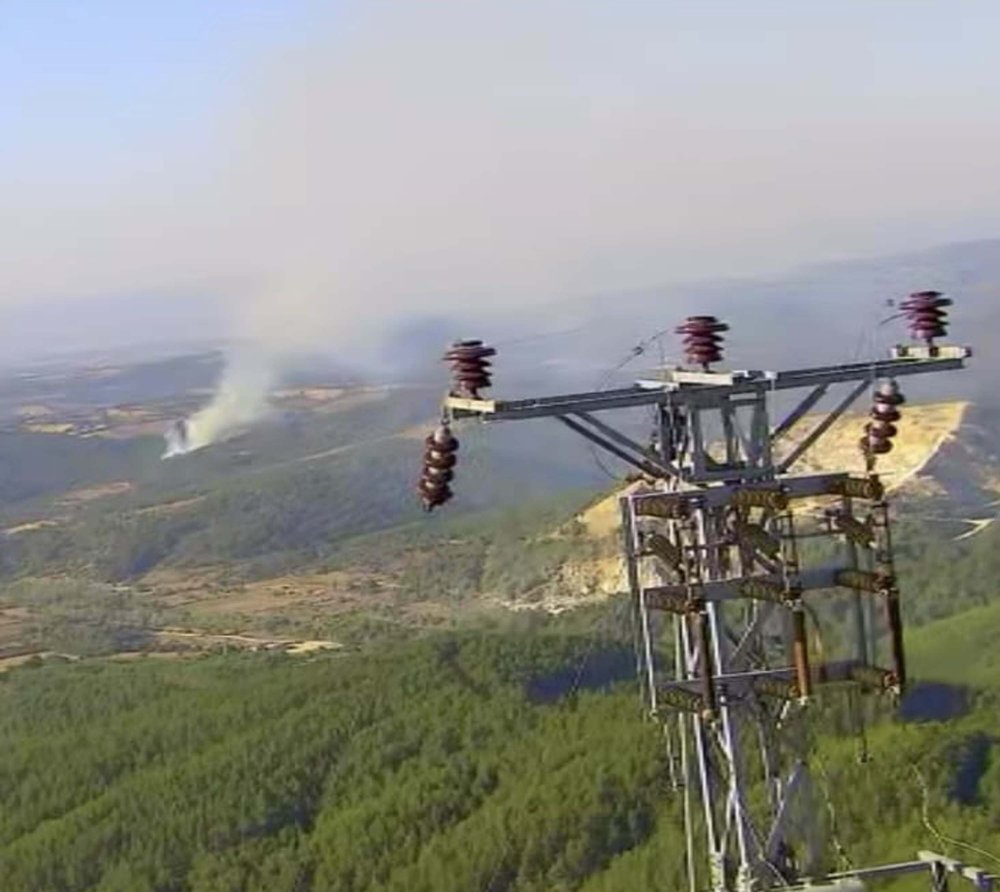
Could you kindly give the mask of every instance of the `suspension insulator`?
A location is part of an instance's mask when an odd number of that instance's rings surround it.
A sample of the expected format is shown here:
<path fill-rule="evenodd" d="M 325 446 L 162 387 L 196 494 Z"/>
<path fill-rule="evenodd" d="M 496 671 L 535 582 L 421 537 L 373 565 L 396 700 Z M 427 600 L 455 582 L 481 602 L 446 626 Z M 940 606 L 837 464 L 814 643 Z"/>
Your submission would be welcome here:
<path fill-rule="evenodd" d="M 773 560 L 777 559 L 781 553 L 781 540 L 769 533 L 761 525 L 745 522 L 738 522 L 734 528 L 734 534 L 740 543 L 752 550 L 759 551 Z"/>
<path fill-rule="evenodd" d="M 736 490 L 731 497 L 731 505 L 739 507 L 752 508 L 756 507 L 774 510 L 782 510 L 788 507 L 788 496 L 782 489 L 758 487 Z"/>
<path fill-rule="evenodd" d="M 944 337 L 947 332 L 946 312 L 944 308 L 952 305 L 951 299 L 943 297 L 941 293 L 936 291 L 915 292 L 900 304 L 909 321 L 910 332 L 914 339 L 924 341 L 928 346 L 932 346 L 935 338 Z"/>
<path fill-rule="evenodd" d="M 711 721 L 715 718 L 717 711 L 717 696 L 711 647 L 711 633 L 708 616 L 703 613 L 697 613 L 690 618 L 691 630 L 699 661 L 698 672 L 703 702 L 702 719 Z"/>
<path fill-rule="evenodd" d="M 443 358 L 451 366 L 453 377 L 453 395 L 462 396 L 478 399 L 480 390 L 491 387 L 491 364 L 487 359 L 496 355 L 496 350 L 483 344 L 482 340 L 461 340 L 453 343 Z"/>
<path fill-rule="evenodd" d="M 875 572 L 870 572 L 849 568 L 845 568 L 835 573 L 835 581 L 836 585 L 874 594 L 883 594 L 892 590 L 895 584 L 895 580 L 891 573 L 880 569 Z"/>
<path fill-rule="evenodd" d="M 684 351 L 689 362 L 701 366 L 706 372 L 711 364 L 722 360 L 722 333 L 729 330 L 729 326 L 713 316 L 691 316 L 675 329 L 676 333 L 683 336 Z"/>
<path fill-rule="evenodd" d="M 684 553 L 682 548 L 668 540 L 665 536 L 657 533 L 646 533 L 642 538 L 644 548 L 643 553 L 655 556 L 666 565 L 676 570 L 680 570 L 684 562 Z"/>
<path fill-rule="evenodd" d="M 751 577 L 738 584 L 737 589 L 740 596 L 748 599 L 766 601 L 774 603 L 785 603 L 801 596 L 801 588 L 787 585 L 784 581 L 762 577 Z"/>
<path fill-rule="evenodd" d="M 899 433 L 895 423 L 902 417 L 898 407 L 904 403 L 905 399 L 894 380 L 882 382 L 877 388 L 873 398 L 873 404 L 870 414 L 871 420 L 865 425 L 865 433 L 860 442 L 862 451 L 870 458 L 890 452 L 893 447 L 892 439 Z"/>
<path fill-rule="evenodd" d="M 879 667 L 863 665 L 851 667 L 849 674 L 850 679 L 863 687 L 879 690 L 888 690 L 898 683 L 898 680 L 893 672 Z"/>
<path fill-rule="evenodd" d="M 833 481 L 827 491 L 831 494 L 841 495 L 847 497 L 875 501 L 881 500 L 884 495 L 884 487 L 878 479 L 873 477 L 848 477 Z"/>
<path fill-rule="evenodd" d="M 672 685 L 658 689 L 658 699 L 666 706 L 676 710 L 694 713 L 703 713 L 705 706 L 701 695 L 682 687 Z"/>
<path fill-rule="evenodd" d="M 459 444 L 447 425 L 443 424 L 425 439 L 425 450 L 423 460 L 423 469 L 418 487 L 425 511 L 430 511 L 450 500 L 453 496 L 450 484 L 453 478 Z"/>
<path fill-rule="evenodd" d="M 805 613 L 804 606 L 800 603 L 792 610 L 793 639 L 792 644 L 792 659 L 796 675 L 796 685 L 800 697 L 807 698 L 811 696 L 812 688 L 812 681 L 808 649 Z"/>
<path fill-rule="evenodd" d="M 895 587 L 890 587 L 886 593 L 885 606 L 890 638 L 890 649 L 892 657 L 894 682 L 898 692 L 902 693 L 907 681 L 907 676 L 904 643 L 904 636 L 899 595 Z"/>
<path fill-rule="evenodd" d="M 875 535 L 871 523 L 860 521 L 852 515 L 841 512 L 835 512 L 831 518 L 836 529 L 844 534 L 848 540 L 860 547 L 869 548 L 873 545 Z"/>
<path fill-rule="evenodd" d="M 638 517 L 652 517 L 666 519 L 684 519 L 690 516 L 692 506 L 691 501 L 678 496 L 665 494 L 646 497 L 635 501 L 635 512 Z"/>

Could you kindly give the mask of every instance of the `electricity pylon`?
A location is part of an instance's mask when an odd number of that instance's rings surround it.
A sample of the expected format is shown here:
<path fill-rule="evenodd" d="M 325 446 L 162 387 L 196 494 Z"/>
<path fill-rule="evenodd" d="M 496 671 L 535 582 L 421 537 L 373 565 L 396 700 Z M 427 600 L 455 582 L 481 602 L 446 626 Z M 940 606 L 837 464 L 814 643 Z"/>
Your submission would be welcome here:
<path fill-rule="evenodd" d="M 962 369 L 970 350 L 942 343 L 946 299 L 936 292 L 919 292 L 902 304 L 917 345 L 897 346 L 887 358 L 869 362 L 778 371 L 719 371 L 724 324 L 709 316 L 690 317 L 677 331 L 685 338 L 686 367 L 668 367 L 625 388 L 505 401 L 484 399 L 478 391 L 491 386 L 490 349 L 478 341 L 456 341 L 446 355 L 455 375 L 440 428 L 428 438 L 420 492 L 428 511 L 450 499 L 457 447 L 450 424 L 465 417 L 494 422 L 551 417 L 639 471 L 642 481 L 620 496 L 624 556 L 636 632 L 640 682 L 649 711 L 668 731 L 673 772 L 685 800 L 689 886 L 719 892 L 762 892 L 769 889 L 858 890 L 865 879 L 924 870 L 940 888 L 948 874 L 965 875 L 981 889 L 994 889 L 990 875 L 927 852 L 911 862 L 834 874 L 825 871 L 826 840 L 810 772 L 809 703 L 827 685 L 900 695 L 906 684 L 906 666 L 888 504 L 876 470 L 877 458 L 892 449 L 903 399 L 897 382 L 910 376 Z M 858 440 L 868 473 L 795 473 L 795 464 L 868 389 L 874 391 L 870 419 Z M 810 646 L 820 608 L 833 601 L 844 602 L 850 646 L 838 660 Z M 644 444 L 595 414 L 650 406 L 655 417 L 652 445 Z M 832 391 L 842 396 L 791 448 L 782 443 Z M 780 422 L 772 418 L 779 393 L 798 397 Z M 823 542 L 821 562 L 802 560 L 804 540 Z"/>

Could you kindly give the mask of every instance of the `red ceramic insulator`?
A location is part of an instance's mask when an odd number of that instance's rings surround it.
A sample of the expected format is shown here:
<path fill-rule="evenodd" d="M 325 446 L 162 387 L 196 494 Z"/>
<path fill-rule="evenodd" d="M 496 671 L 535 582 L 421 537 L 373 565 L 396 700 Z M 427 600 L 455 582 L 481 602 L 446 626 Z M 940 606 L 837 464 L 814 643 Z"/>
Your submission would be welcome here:
<path fill-rule="evenodd" d="M 425 439 L 425 448 L 423 462 L 423 470 L 417 487 L 425 510 L 430 511 L 451 499 L 453 494 L 449 484 L 453 480 L 459 444 L 447 425 L 443 424 Z"/>
<path fill-rule="evenodd" d="M 690 316 L 674 330 L 683 337 L 684 350 L 688 361 L 707 370 L 712 363 L 721 361 L 722 355 L 723 332 L 728 331 L 728 326 L 713 316 Z"/>
<path fill-rule="evenodd" d="M 899 433 L 895 423 L 902 417 L 898 407 L 906 401 L 894 379 L 880 384 L 876 390 L 873 399 L 873 404 L 870 414 L 871 420 L 865 425 L 865 432 L 860 444 L 863 452 L 870 456 L 886 454 L 893 449 L 893 438 Z"/>
<path fill-rule="evenodd" d="M 473 398 L 479 398 L 479 390 L 491 387 L 491 364 L 487 359 L 496 355 L 496 350 L 483 344 L 481 340 L 461 340 L 453 343 L 443 358 L 451 365 L 453 376 L 453 394 Z"/>
<path fill-rule="evenodd" d="M 911 334 L 914 339 L 923 341 L 929 346 L 933 344 L 935 338 L 944 337 L 947 332 L 947 314 L 944 308 L 952 305 L 952 301 L 936 291 L 925 291 L 912 293 L 901 305 L 901 309 L 908 319 Z"/>

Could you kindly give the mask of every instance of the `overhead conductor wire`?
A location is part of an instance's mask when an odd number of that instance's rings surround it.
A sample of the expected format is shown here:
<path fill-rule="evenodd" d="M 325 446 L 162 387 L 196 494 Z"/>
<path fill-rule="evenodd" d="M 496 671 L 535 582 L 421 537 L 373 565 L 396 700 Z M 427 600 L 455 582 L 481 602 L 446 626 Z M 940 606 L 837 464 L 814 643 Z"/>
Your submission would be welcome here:
<path fill-rule="evenodd" d="M 614 375 L 630 364 L 634 360 L 645 353 L 653 344 L 658 344 L 662 364 L 664 353 L 662 339 L 671 329 L 667 328 L 658 331 L 633 346 L 627 355 L 616 364 L 607 370 L 595 385 L 594 390 L 599 391 L 606 389 Z M 596 465 L 609 479 L 618 480 L 620 476 L 613 473 L 601 460 L 594 444 L 588 444 L 591 455 Z"/>
<path fill-rule="evenodd" d="M 995 864 L 1000 865 L 1000 856 L 979 847 L 945 835 L 941 833 L 931 819 L 929 811 L 930 792 L 926 779 L 915 762 L 911 762 L 910 767 L 922 792 L 921 816 L 922 822 L 927 830 L 931 833 L 942 847 L 946 849 L 949 845 L 963 848 L 989 860 Z"/>

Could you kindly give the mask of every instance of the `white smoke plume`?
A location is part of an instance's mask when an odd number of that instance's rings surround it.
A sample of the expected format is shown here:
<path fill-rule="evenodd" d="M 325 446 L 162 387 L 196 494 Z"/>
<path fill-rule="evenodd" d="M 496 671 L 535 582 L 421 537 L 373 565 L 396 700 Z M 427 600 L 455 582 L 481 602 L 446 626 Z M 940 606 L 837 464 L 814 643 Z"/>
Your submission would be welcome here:
<path fill-rule="evenodd" d="M 162 458 L 170 458 L 191 453 L 240 433 L 266 413 L 268 405 L 268 394 L 275 381 L 277 364 L 272 357 L 245 349 L 229 358 L 216 392 L 208 404 L 188 418 L 174 425 L 166 434 L 166 448 Z"/>
<path fill-rule="evenodd" d="M 165 435 L 167 443 L 163 458 L 169 458 L 194 452 L 237 435 L 262 419 L 268 411 L 268 395 L 292 359 L 314 345 L 316 334 L 310 330 L 308 311 L 298 320 L 292 320 L 293 313 L 303 305 L 322 300 L 316 289 L 318 274 L 299 264 L 294 274 L 272 277 L 267 287 L 254 290 L 232 306 L 233 326 L 238 344 L 228 351 L 224 369 L 211 400 L 201 409 L 173 426 Z"/>

